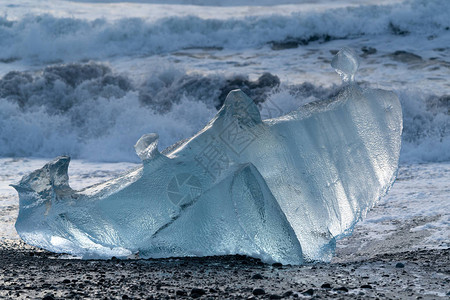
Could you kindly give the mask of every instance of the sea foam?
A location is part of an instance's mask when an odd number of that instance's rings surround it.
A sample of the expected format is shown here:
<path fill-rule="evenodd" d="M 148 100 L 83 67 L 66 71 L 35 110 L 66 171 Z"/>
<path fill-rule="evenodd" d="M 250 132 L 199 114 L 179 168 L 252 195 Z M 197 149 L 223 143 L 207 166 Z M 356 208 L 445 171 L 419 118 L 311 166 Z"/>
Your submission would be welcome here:
<path fill-rule="evenodd" d="M 288 15 L 263 14 L 265 15 L 221 19 L 212 17 L 207 18 L 191 15 L 183 16 L 170 16 L 155 20 L 147 20 L 143 18 L 123 18 L 115 20 L 100 19 L 90 20 L 54 16 L 49 14 L 39 15 L 29 15 L 16 20 L 0 17 L 0 57 L 1 61 L 22 60 L 34 62 L 56 62 L 89 59 L 104 59 L 105 57 L 161 54 L 189 47 L 221 47 L 229 49 L 243 49 L 259 47 L 276 42 L 293 39 L 304 44 L 311 40 L 324 40 L 383 35 L 405 35 L 412 34 L 437 36 L 450 30 L 450 3 L 444 0 L 430 1 L 416 0 L 390 5 L 370 5 L 330 9 L 322 11 L 295 12 Z"/>
<path fill-rule="evenodd" d="M 72 64 L 49 67 L 37 73 L 25 72 L 12 72 L 0 79 L 0 156 L 17 156 L 52 157 L 65 154 L 77 158 L 106 161 L 139 161 L 132 146 L 141 135 L 147 132 L 158 132 L 160 136 L 160 148 L 164 149 L 179 140 L 190 137 L 204 126 L 220 106 L 220 95 L 226 93 L 235 88 L 241 88 L 251 95 L 259 97 L 257 102 L 263 119 L 274 118 L 293 110 L 306 103 L 327 99 L 338 92 L 338 88 L 334 86 L 327 88 L 310 83 L 292 84 L 277 83 L 275 75 L 265 75 L 273 81 L 251 81 L 241 76 L 231 78 L 219 75 L 188 74 L 182 70 L 173 68 L 162 68 L 138 82 L 132 80 L 125 75 L 114 72 L 106 65 L 95 63 Z M 450 160 L 449 148 L 450 142 L 450 116 L 448 110 L 448 96 L 427 95 L 417 90 L 397 90 L 396 92 L 402 102 L 404 123 L 401 163 Z M 147 96 L 153 94 L 154 100 Z"/>

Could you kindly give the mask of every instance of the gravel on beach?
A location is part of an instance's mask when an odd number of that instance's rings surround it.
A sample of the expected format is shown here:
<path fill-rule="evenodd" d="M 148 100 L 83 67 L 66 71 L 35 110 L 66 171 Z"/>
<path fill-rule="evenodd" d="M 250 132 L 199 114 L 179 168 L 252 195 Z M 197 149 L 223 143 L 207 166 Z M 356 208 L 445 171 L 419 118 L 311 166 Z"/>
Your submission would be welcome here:
<path fill-rule="evenodd" d="M 333 262 L 329 264 L 313 264 L 301 266 L 286 266 L 278 264 L 265 264 L 257 259 L 241 256 L 226 256 L 195 258 L 180 258 L 153 260 L 121 260 L 117 259 L 105 260 L 88 260 L 72 259 L 67 256 L 54 254 L 25 244 L 19 240 L 1 240 L 0 247 L 0 298 L 13 299 L 161 299 L 188 298 L 211 299 L 269 299 L 318 298 L 361 299 L 371 298 L 388 299 L 433 299 L 450 296 L 450 249 L 420 250 L 379 254 L 372 257 L 343 262 Z"/>

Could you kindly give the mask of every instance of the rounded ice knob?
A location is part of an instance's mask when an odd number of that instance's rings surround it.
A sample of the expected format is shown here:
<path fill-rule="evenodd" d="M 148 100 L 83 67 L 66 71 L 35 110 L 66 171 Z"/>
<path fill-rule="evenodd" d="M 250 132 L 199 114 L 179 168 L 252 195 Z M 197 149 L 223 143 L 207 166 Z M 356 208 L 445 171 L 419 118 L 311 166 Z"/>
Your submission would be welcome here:
<path fill-rule="evenodd" d="M 354 77 L 357 70 L 359 66 L 359 62 L 357 56 L 351 48 L 344 47 L 335 55 L 331 63 L 331 65 L 335 70 L 341 77 L 344 83 L 346 83 L 354 81 Z"/>
<path fill-rule="evenodd" d="M 142 161 L 147 161 L 153 159 L 159 155 L 158 147 L 158 143 L 159 135 L 156 133 L 152 133 L 148 134 L 144 134 L 137 142 L 134 147 L 138 156 L 140 157 Z"/>

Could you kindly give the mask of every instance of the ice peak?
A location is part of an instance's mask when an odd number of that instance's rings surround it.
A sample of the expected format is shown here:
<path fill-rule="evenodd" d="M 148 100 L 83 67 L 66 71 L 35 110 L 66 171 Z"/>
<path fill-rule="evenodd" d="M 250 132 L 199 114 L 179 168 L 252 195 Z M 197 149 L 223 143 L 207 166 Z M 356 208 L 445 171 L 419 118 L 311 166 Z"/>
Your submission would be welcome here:
<path fill-rule="evenodd" d="M 144 134 L 137 142 L 134 147 L 137 154 L 140 158 L 142 161 L 151 160 L 153 159 L 161 153 L 158 150 L 158 143 L 159 135 L 156 133 L 152 133 L 148 134 Z"/>
<path fill-rule="evenodd" d="M 242 123 L 247 125 L 252 123 L 255 124 L 262 122 L 259 110 L 257 106 L 252 99 L 239 89 L 237 89 L 229 92 L 225 100 L 222 110 L 224 114 L 236 119 Z"/>
<path fill-rule="evenodd" d="M 331 65 L 335 70 L 341 77 L 342 81 L 345 83 L 353 82 L 355 74 L 359 66 L 359 61 L 354 51 L 348 47 L 344 47 L 335 55 L 331 63 Z"/>
<path fill-rule="evenodd" d="M 22 180 L 17 184 L 10 185 L 18 191 L 29 192 L 34 192 L 42 196 L 43 198 L 48 199 L 53 198 L 54 193 L 60 194 L 58 193 L 70 192 L 71 190 L 69 185 L 68 168 L 70 161 L 70 156 L 60 156 L 48 163 L 42 168 L 37 170 L 22 178 Z"/>

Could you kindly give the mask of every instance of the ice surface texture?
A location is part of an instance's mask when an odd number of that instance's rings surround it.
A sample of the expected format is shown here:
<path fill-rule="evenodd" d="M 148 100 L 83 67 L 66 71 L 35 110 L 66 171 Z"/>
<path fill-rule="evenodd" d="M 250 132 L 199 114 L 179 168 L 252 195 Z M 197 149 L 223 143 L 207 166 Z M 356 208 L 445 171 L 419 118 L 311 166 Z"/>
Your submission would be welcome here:
<path fill-rule="evenodd" d="M 158 151 L 158 134 L 144 135 L 135 145 L 136 152 L 142 160 L 143 166 L 115 179 L 76 192 L 69 187 L 67 171 L 70 157 L 60 157 L 23 178 L 15 187 L 19 193 L 20 207 L 16 228 L 22 239 L 28 243 L 55 252 L 62 252 L 89 257 L 125 256 L 137 253 L 142 257 L 200 256 L 230 254 L 243 254 L 281 263 L 300 264 L 306 261 L 329 261 L 333 253 L 336 239 L 350 233 L 355 224 L 391 186 L 395 178 L 401 145 L 402 119 L 400 102 L 392 92 L 361 88 L 352 80 L 359 63 L 348 49 L 343 49 L 332 62 L 346 83 L 334 99 L 309 104 L 278 118 L 262 120 L 258 108 L 251 99 L 238 89 L 230 92 L 218 113 L 203 129 L 190 139 L 179 142 L 162 153 Z"/>

